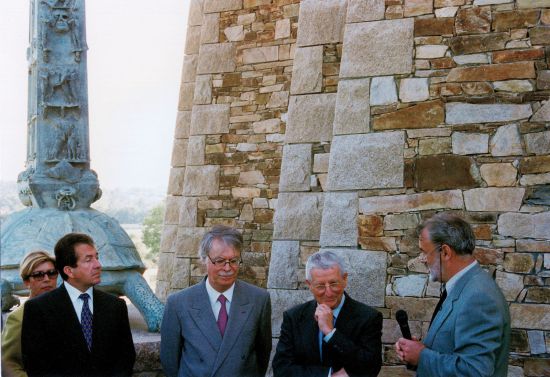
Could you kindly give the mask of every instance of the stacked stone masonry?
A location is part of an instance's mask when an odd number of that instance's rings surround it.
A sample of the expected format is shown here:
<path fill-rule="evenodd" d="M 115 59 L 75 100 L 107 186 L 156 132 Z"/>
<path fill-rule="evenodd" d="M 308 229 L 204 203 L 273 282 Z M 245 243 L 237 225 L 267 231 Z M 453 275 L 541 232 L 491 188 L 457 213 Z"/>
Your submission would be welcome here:
<path fill-rule="evenodd" d="M 415 226 L 438 211 L 453 211 L 473 224 L 477 239 L 476 258 L 496 280 L 510 304 L 513 326 L 509 376 L 549 376 L 550 370 L 550 0 L 191 0 L 164 229 L 162 238 L 157 293 L 162 297 L 200 281 L 206 272 L 197 258 L 198 243 L 206 230 L 214 224 L 227 224 L 242 229 L 245 238 L 243 278 L 270 290 L 273 306 L 273 335 L 277 338 L 284 310 L 311 297 L 304 284 L 306 257 L 319 250 L 336 250 L 350 266 L 349 294 L 379 309 L 384 314 L 384 366 L 380 376 L 411 376 L 398 360 L 391 344 L 400 336 L 394 311 L 406 309 L 414 335 L 424 336 L 439 293 L 439 286 L 429 281 L 426 268 L 420 261 Z"/>

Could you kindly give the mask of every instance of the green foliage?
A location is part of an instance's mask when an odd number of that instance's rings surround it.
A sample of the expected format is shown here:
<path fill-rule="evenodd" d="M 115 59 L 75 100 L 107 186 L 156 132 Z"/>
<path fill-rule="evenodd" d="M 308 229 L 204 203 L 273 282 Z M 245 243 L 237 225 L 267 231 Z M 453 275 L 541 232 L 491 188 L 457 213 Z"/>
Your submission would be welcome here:
<path fill-rule="evenodd" d="M 144 219 L 142 225 L 143 223 L 143 233 L 142 240 L 149 250 L 147 257 L 156 261 L 158 254 L 160 250 L 160 241 L 162 228 L 165 209 L 164 203 L 163 203 L 150 210 L 150 211 Z"/>

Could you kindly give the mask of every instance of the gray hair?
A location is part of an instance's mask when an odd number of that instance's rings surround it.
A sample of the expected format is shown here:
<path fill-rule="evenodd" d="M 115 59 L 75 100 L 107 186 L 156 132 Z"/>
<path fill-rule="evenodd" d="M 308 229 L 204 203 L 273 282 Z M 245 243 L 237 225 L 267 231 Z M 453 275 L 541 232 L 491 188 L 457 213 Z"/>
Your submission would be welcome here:
<path fill-rule="evenodd" d="M 311 279 L 311 269 L 321 269 L 326 270 L 335 267 L 335 266 L 339 268 L 342 278 L 347 272 L 347 270 L 344 262 L 342 258 L 334 252 L 326 250 L 327 251 L 320 251 L 314 254 L 309 257 L 306 263 L 306 278 L 309 282 Z"/>
<path fill-rule="evenodd" d="M 419 235 L 426 228 L 430 241 L 435 244 L 440 245 L 445 244 L 449 246 L 459 255 L 472 255 L 475 248 L 475 235 L 470 225 L 465 220 L 455 215 L 448 213 L 438 213 L 418 226 L 417 231 Z"/>
<path fill-rule="evenodd" d="M 226 245 L 231 247 L 240 252 L 242 248 L 243 242 L 243 238 L 241 233 L 237 229 L 223 225 L 216 225 L 208 232 L 204 236 L 201 241 L 198 255 L 202 262 L 205 262 L 208 255 L 212 247 L 213 241 L 217 239 L 222 241 Z"/>

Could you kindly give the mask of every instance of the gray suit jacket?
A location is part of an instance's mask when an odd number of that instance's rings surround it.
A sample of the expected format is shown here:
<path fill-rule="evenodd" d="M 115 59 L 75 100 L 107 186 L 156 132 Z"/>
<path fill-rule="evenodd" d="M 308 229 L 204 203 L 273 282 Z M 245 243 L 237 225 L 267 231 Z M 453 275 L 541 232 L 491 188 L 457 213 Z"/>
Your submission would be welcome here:
<path fill-rule="evenodd" d="M 266 290 L 254 286 L 242 281 L 236 281 L 235 288 L 228 318 L 228 322 L 224 337 L 221 337 L 207 293 L 205 280 L 168 297 L 161 329 L 161 362 L 167 377 L 247 377 L 264 376 L 268 365 L 272 345 L 271 334 L 271 306 L 270 297 Z"/>
<path fill-rule="evenodd" d="M 508 305 L 500 290 L 494 281 L 480 266 L 477 265 L 460 278 L 442 306 L 441 311 L 434 320 L 423 342 L 427 347 L 421 353 L 416 376 L 427 377 L 468 376 L 503 377 L 507 375 L 510 338 L 510 318 Z"/>

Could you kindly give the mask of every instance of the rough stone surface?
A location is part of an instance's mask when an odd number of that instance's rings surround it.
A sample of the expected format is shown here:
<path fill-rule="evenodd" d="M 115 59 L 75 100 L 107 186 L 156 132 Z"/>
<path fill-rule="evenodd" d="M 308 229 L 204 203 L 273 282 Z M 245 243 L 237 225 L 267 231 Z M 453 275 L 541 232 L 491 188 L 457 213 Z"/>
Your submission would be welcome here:
<path fill-rule="evenodd" d="M 212 101 L 212 79 L 210 75 L 201 75 L 197 76 L 194 89 L 193 104 L 210 104 Z"/>
<path fill-rule="evenodd" d="M 201 26 L 188 26 L 187 31 L 187 35 L 184 52 L 187 55 L 191 55 L 199 53 Z"/>
<path fill-rule="evenodd" d="M 498 220 L 498 231 L 500 235 L 518 238 L 537 238 L 544 239 L 548 237 L 548 231 L 550 224 L 550 212 L 543 212 L 538 214 L 506 213 L 501 215 Z"/>
<path fill-rule="evenodd" d="M 243 51 L 243 63 L 246 64 L 264 63 L 278 60 L 278 46 L 266 46 L 264 47 L 260 47 L 245 49 Z"/>
<path fill-rule="evenodd" d="M 453 60 L 459 65 L 474 64 L 488 64 L 489 62 L 489 58 L 488 54 L 484 53 L 480 53 L 482 54 L 477 54 L 459 55 L 453 56 Z"/>
<path fill-rule="evenodd" d="M 184 83 L 194 82 L 196 77 L 196 73 L 198 60 L 198 55 L 184 55 L 184 60 L 182 68 L 182 74 L 181 81 Z"/>
<path fill-rule="evenodd" d="M 245 39 L 244 29 L 243 25 L 239 25 L 230 27 L 224 29 L 224 33 L 228 41 L 233 42 L 241 41 Z"/>
<path fill-rule="evenodd" d="M 297 46 L 305 46 L 341 42 L 344 28 L 346 13 L 346 0 L 303 0 L 300 4 L 299 23 L 297 41 Z"/>
<path fill-rule="evenodd" d="M 218 195 L 219 187 L 219 173 L 220 167 L 215 165 L 207 165 L 203 166 L 190 166 L 186 168 L 185 174 L 183 195 L 188 196 L 215 195 Z"/>
<path fill-rule="evenodd" d="M 198 228 L 178 226 L 177 235 L 176 241 L 173 246 L 173 251 L 177 257 L 197 257 L 199 248 L 200 242 L 202 238 L 208 229 L 204 228 Z"/>
<path fill-rule="evenodd" d="M 393 284 L 393 289 L 395 293 L 399 296 L 403 296 L 422 297 L 425 288 L 428 280 L 428 276 L 424 275 L 411 275 L 403 277 L 398 277 Z"/>
<path fill-rule="evenodd" d="M 464 204 L 461 190 L 444 191 L 424 193 L 408 195 L 398 195 L 360 198 L 359 203 L 360 213 L 365 214 L 404 212 L 439 209 L 462 209 Z"/>
<path fill-rule="evenodd" d="M 405 310 L 408 314 L 409 321 L 424 321 L 429 322 L 433 313 L 433 311 L 439 299 L 435 298 L 425 298 L 421 300 L 409 297 L 387 296 L 386 299 L 386 307 L 390 309 L 394 313 L 399 309 Z"/>
<path fill-rule="evenodd" d="M 230 114 L 229 105 L 223 104 L 216 104 L 212 105 L 194 105 L 191 116 L 191 135 L 202 135 L 226 133 L 229 133 L 229 116 Z"/>
<path fill-rule="evenodd" d="M 419 222 L 418 214 L 391 214 L 384 217 L 384 230 L 392 230 L 411 229 L 415 229 Z"/>
<path fill-rule="evenodd" d="M 291 143 L 329 141 L 332 139 L 332 130 L 334 115 L 334 111 L 336 100 L 336 94 L 333 93 L 329 94 L 306 95 L 300 96 L 291 96 L 289 104 L 287 128 L 285 136 L 285 143 Z"/>
<path fill-rule="evenodd" d="M 308 47 L 297 48 L 295 54 L 290 92 L 292 94 L 317 93 L 321 91 L 322 83 L 323 46 L 314 46 Z"/>
<path fill-rule="evenodd" d="M 442 138 L 437 138 L 420 140 L 418 147 L 418 154 L 422 156 L 429 155 L 442 154 L 446 154 L 450 153 L 452 149 L 452 145 L 451 138 L 444 137 Z"/>
<path fill-rule="evenodd" d="M 173 145 L 171 163 L 171 167 L 184 167 L 186 162 L 185 158 L 187 154 L 187 147 L 188 143 L 186 139 L 175 139 Z"/>
<path fill-rule="evenodd" d="M 352 24 L 347 25 L 344 37 L 344 47 L 340 73 L 340 77 L 360 77 L 410 73 L 412 69 L 412 56 L 414 19 L 401 19 L 369 22 Z"/>
<path fill-rule="evenodd" d="M 357 225 L 358 197 L 357 193 L 326 193 L 323 211 L 320 242 L 322 247 L 357 246 L 358 229 Z"/>
<path fill-rule="evenodd" d="M 491 164 L 485 164 L 480 167 L 480 172 L 483 179 L 484 179 L 488 186 L 514 186 L 516 182 L 517 178 L 517 170 L 512 164 L 508 163 L 493 163 Z"/>
<path fill-rule="evenodd" d="M 312 160 L 311 144 L 294 144 L 292 145 L 285 145 L 283 149 L 283 158 L 281 170 L 280 189 L 282 192 L 289 191 L 310 191 L 310 180 Z"/>
<path fill-rule="evenodd" d="M 314 156 L 313 173 L 327 173 L 329 168 L 329 162 L 330 154 L 328 153 L 322 153 L 320 154 L 315 154 Z"/>
<path fill-rule="evenodd" d="M 519 93 L 533 91 L 534 88 L 532 83 L 527 80 L 508 80 L 506 81 L 498 81 L 493 83 L 493 86 L 496 91 L 506 91 Z"/>
<path fill-rule="evenodd" d="M 532 28 L 529 32 L 530 40 L 533 45 L 550 45 L 550 27 L 544 26 L 539 26 Z"/>
<path fill-rule="evenodd" d="M 274 227 L 273 238 L 279 240 L 319 240 L 324 200 L 324 195 L 321 193 L 280 193 L 277 202 L 277 206 L 274 218 Z"/>
<path fill-rule="evenodd" d="M 289 38 L 291 34 L 291 24 L 290 19 L 283 19 L 276 22 L 275 31 L 275 39 L 280 39 Z"/>
<path fill-rule="evenodd" d="M 402 102 L 415 102 L 424 101 L 429 98 L 428 79 L 426 78 L 409 78 L 407 79 L 403 79 L 400 81 L 399 92 L 399 96 Z"/>
<path fill-rule="evenodd" d="M 348 249 L 339 249 L 327 248 L 326 250 L 330 250 L 340 255 L 349 269 L 347 290 L 353 298 L 369 305 L 376 307 L 384 306 L 385 280 L 385 272 L 387 265 L 385 252 Z"/>
<path fill-rule="evenodd" d="M 519 273 L 530 273 L 535 266 L 535 262 L 531 254 L 523 253 L 506 253 L 503 265 L 505 271 Z"/>
<path fill-rule="evenodd" d="M 537 8 L 550 7 L 550 0 L 517 0 L 517 4 L 519 9 Z"/>
<path fill-rule="evenodd" d="M 445 114 L 443 102 L 439 100 L 435 100 L 433 101 L 425 102 L 392 112 L 374 117 L 373 122 L 373 129 L 376 130 L 401 129 L 408 129 L 434 127 L 440 124 L 444 123 L 444 114 Z"/>
<path fill-rule="evenodd" d="M 296 305 L 301 304 L 314 298 L 309 290 L 295 290 L 273 289 L 269 289 L 272 307 L 272 314 L 271 318 L 272 326 L 272 333 L 273 337 L 279 337 L 280 333 L 280 329 L 282 324 L 284 311 L 289 309 Z"/>
<path fill-rule="evenodd" d="M 498 81 L 512 79 L 524 79 L 535 78 L 536 74 L 533 62 L 519 62 L 515 63 L 492 64 L 483 66 L 467 67 L 459 67 L 451 69 L 447 78 L 447 82 L 489 81 Z"/>
<path fill-rule="evenodd" d="M 515 301 L 517 297 L 523 288 L 523 275 L 520 275 L 506 272 L 496 271 L 496 276 L 495 280 L 498 285 L 502 291 L 507 301 Z"/>
<path fill-rule="evenodd" d="M 469 35 L 453 37 L 450 41 L 450 47 L 454 55 L 473 54 L 481 52 L 500 50 L 504 49 L 506 44 L 510 37 L 509 37 L 508 33 L 490 33 L 492 34 Z"/>
<path fill-rule="evenodd" d="M 511 124 L 499 127 L 496 132 L 491 139 L 490 144 L 490 148 L 492 156 L 501 156 L 522 155 L 523 153 L 520 135 L 516 124 Z"/>
<path fill-rule="evenodd" d="M 205 14 L 203 20 L 201 29 L 200 42 L 201 44 L 210 43 L 219 43 L 219 18 L 220 18 L 218 13 L 213 13 L 211 14 Z"/>
<path fill-rule="evenodd" d="M 550 172 L 550 156 L 534 156 L 532 157 L 527 157 L 521 160 L 519 169 L 521 174 L 528 174 L 543 173 Z"/>
<path fill-rule="evenodd" d="M 275 288 L 296 289 L 299 283 L 297 274 L 297 270 L 299 265 L 299 254 L 300 250 L 298 241 L 274 241 L 272 244 L 269 272 L 267 287 L 270 288 Z"/>
<path fill-rule="evenodd" d="M 414 29 L 415 37 L 425 36 L 440 35 L 452 35 L 454 31 L 454 20 L 448 16 L 444 18 L 415 18 Z"/>
<path fill-rule="evenodd" d="M 391 76 L 386 76 L 382 77 L 376 77 L 372 78 L 371 82 L 370 95 L 370 104 L 374 106 L 383 105 L 387 105 L 395 103 L 398 101 L 396 88 L 394 78 Z"/>
<path fill-rule="evenodd" d="M 488 153 L 488 147 L 489 135 L 487 134 L 472 133 L 458 132 L 453 132 L 452 137 L 453 153 L 461 155 L 477 154 Z"/>
<path fill-rule="evenodd" d="M 403 160 L 404 132 L 396 132 L 342 136 L 334 137 L 331 150 L 328 184 L 330 190 L 362 189 L 400 187 L 403 185 L 403 176 L 404 164 Z M 350 175 L 350 171 L 356 172 Z"/>
<path fill-rule="evenodd" d="M 455 26 L 457 35 L 465 34 L 488 33 L 491 28 L 491 11 L 490 7 L 474 7 L 470 8 L 460 9 L 457 13 L 455 22 Z"/>
<path fill-rule="evenodd" d="M 236 65 L 235 61 L 236 51 L 233 43 L 219 43 L 217 44 L 206 44 L 200 46 L 199 55 L 197 66 L 197 73 L 200 74 L 234 72 Z"/>
<path fill-rule="evenodd" d="M 182 197 L 180 201 L 179 221 L 179 225 L 185 227 L 197 227 L 197 212 L 198 198 L 194 197 Z"/>
<path fill-rule="evenodd" d="M 478 104 L 456 103 L 446 103 L 446 123 L 451 124 L 460 124 L 479 123 L 512 121 L 527 118 L 532 114 L 531 106 L 528 104 L 513 105 L 515 104 Z"/>
<path fill-rule="evenodd" d="M 205 135 L 201 135 L 197 136 L 190 136 L 187 149 L 187 155 L 186 162 L 187 166 L 196 165 L 204 165 L 205 161 Z"/>
<path fill-rule="evenodd" d="M 444 57 L 449 47 L 445 45 L 421 45 L 416 48 L 416 52 L 415 57 L 418 59 L 429 59 L 440 58 Z M 452 80 L 447 80 L 450 81 Z"/>
<path fill-rule="evenodd" d="M 369 132 L 370 119 L 369 90 L 370 79 L 347 80 L 340 80 L 338 84 L 338 89 L 336 101 L 333 130 L 334 135 L 361 133 L 365 133 Z"/>
<path fill-rule="evenodd" d="M 550 154 L 550 131 L 541 132 L 525 134 L 524 137 L 526 148 L 527 153 L 541 155 L 546 154 Z"/>
<path fill-rule="evenodd" d="M 478 188 L 465 191 L 464 194 L 464 200 L 467 211 L 518 211 L 521 205 L 525 191 L 525 188 Z"/>
<path fill-rule="evenodd" d="M 242 9 L 243 0 L 204 0 L 204 13 L 225 12 L 223 11 L 237 10 Z"/>
<path fill-rule="evenodd" d="M 419 191 L 442 190 L 457 188 L 471 188 L 479 186 L 476 177 L 478 174 L 474 161 L 470 157 L 451 155 L 444 155 L 421 157 L 416 160 L 415 179 L 415 185 Z"/>
<path fill-rule="evenodd" d="M 358 22 L 380 20 L 384 18 L 385 10 L 385 0 L 374 0 L 370 1 L 358 0 L 349 0 L 347 7 L 347 13 L 346 22 L 350 23 L 354 22 Z"/>
<path fill-rule="evenodd" d="M 428 14 L 433 12 L 433 2 L 430 0 L 404 0 L 404 16 L 407 17 L 416 16 L 424 14 Z"/>
<path fill-rule="evenodd" d="M 496 51 L 492 53 L 493 63 L 502 63 L 518 61 L 525 60 L 534 60 L 544 58 L 544 50 L 541 48 L 531 48 L 533 49 L 515 50 Z"/>

